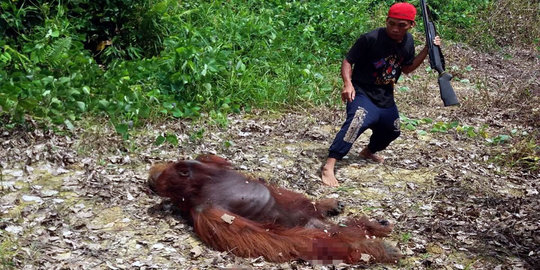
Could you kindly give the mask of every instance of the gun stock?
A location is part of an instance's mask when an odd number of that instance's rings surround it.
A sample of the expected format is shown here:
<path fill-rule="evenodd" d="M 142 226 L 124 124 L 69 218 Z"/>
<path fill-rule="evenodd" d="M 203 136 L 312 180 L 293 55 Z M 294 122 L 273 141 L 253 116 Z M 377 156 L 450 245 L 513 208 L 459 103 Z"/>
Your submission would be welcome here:
<path fill-rule="evenodd" d="M 438 80 L 438 81 L 440 92 L 441 99 L 442 99 L 445 106 L 459 105 L 459 102 L 452 87 L 450 83 L 451 78 L 452 80 L 452 75 L 446 72 L 445 72 L 441 74 L 440 73 Z"/>
<path fill-rule="evenodd" d="M 459 102 L 450 82 L 452 75 L 445 71 L 444 57 L 441 51 L 439 46 L 435 45 L 433 41 L 436 36 L 436 32 L 435 25 L 429 19 L 427 7 L 425 0 L 420 0 L 421 6 L 425 31 L 427 46 L 428 46 L 429 58 L 430 65 L 432 69 L 436 70 L 439 74 L 438 82 L 440 90 L 440 95 L 443 102 L 445 106 L 459 105 Z"/>

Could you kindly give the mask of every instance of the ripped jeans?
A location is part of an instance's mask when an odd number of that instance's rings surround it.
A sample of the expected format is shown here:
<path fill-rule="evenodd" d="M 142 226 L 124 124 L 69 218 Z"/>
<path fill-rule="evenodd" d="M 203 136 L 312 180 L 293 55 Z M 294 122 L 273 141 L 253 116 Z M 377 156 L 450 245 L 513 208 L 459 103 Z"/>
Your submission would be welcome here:
<path fill-rule="evenodd" d="M 355 141 L 365 130 L 369 128 L 373 131 L 367 148 L 373 153 L 384 149 L 400 135 L 400 123 L 398 110 L 395 104 L 388 108 L 381 108 L 376 106 L 365 94 L 360 91 L 356 91 L 356 95 L 353 101 L 348 103 L 346 109 L 347 117 L 329 149 L 329 153 L 328 157 L 334 158 L 341 160 L 350 150 Z"/>

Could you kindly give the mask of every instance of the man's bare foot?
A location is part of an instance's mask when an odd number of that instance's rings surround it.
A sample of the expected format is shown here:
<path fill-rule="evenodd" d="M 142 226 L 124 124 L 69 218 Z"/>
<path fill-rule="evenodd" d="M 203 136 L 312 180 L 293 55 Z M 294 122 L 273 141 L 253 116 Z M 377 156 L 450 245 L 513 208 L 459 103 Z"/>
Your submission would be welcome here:
<path fill-rule="evenodd" d="M 366 146 L 360 153 L 359 156 L 362 158 L 366 159 L 371 160 L 377 163 L 382 163 L 384 162 L 384 158 L 371 152 Z"/>
<path fill-rule="evenodd" d="M 332 187 L 336 187 L 340 185 L 339 184 L 334 174 L 334 167 L 337 160 L 333 158 L 328 158 L 326 164 L 322 167 L 321 172 L 321 177 L 324 184 Z"/>
<path fill-rule="evenodd" d="M 327 186 L 335 187 L 339 186 L 339 184 L 334 174 L 333 169 L 326 168 L 326 166 L 325 165 L 322 169 L 322 173 L 321 177 L 324 184 L 329 185 Z"/>

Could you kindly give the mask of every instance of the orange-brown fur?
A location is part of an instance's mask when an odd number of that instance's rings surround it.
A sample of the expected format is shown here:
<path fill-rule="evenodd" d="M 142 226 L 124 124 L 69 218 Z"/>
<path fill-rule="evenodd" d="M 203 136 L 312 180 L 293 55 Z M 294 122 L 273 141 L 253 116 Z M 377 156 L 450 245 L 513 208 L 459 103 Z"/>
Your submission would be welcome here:
<path fill-rule="evenodd" d="M 260 180 L 252 179 L 234 170 L 229 162 L 222 158 L 212 155 L 202 155 L 195 160 L 191 160 L 155 165 L 150 169 L 149 188 L 160 196 L 170 198 L 183 214 L 194 225 L 194 230 L 201 240 L 217 250 L 230 252 L 240 257 L 265 257 L 268 261 L 281 262 L 300 259 L 321 263 L 366 263 L 365 254 L 371 255 L 371 262 L 395 263 L 400 257 L 399 251 L 374 237 L 386 237 L 391 231 L 392 226 L 370 221 L 365 217 L 350 219 L 340 225 L 333 224 L 325 220 L 327 216 L 339 213 L 342 207 L 335 199 L 326 199 L 313 202 L 300 193 L 269 185 Z"/>

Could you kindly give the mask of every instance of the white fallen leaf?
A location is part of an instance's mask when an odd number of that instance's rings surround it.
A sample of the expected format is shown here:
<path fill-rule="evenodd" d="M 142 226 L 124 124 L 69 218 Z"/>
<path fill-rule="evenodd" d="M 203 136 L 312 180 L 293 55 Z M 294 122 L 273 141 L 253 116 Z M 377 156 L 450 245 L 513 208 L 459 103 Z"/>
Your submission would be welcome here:
<path fill-rule="evenodd" d="M 12 225 L 10 225 L 6 227 L 5 230 L 6 231 L 12 234 L 18 234 L 22 232 L 23 228 L 24 227 Z"/>
<path fill-rule="evenodd" d="M 22 177 L 24 175 L 24 171 L 22 170 L 3 170 L 3 174 L 5 175 L 9 175 L 15 177 Z"/>
<path fill-rule="evenodd" d="M 165 246 L 161 243 L 157 243 L 153 245 L 152 248 L 153 249 L 160 250 L 164 249 Z"/>
<path fill-rule="evenodd" d="M 53 257 L 54 259 L 59 261 L 66 260 L 70 259 L 71 257 L 71 252 L 64 252 L 66 253 L 61 253 L 57 254 Z"/>
<path fill-rule="evenodd" d="M 233 222 L 236 217 L 231 215 L 225 214 L 224 213 L 221 217 L 222 220 L 229 224 L 232 224 Z"/>
<path fill-rule="evenodd" d="M 360 259 L 361 260 L 367 263 L 369 262 L 372 256 L 371 255 L 362 253 Z"/>
<path fill-rule="evenodd" d="M 53 196 L 58 194 L 59 192 L 55 190 L 43 190 L 40 192 L 42 196 L 47 197 Z"/>
<path fill-rule="evenodd" d="M 252 133 L 248 132 L 241 132 L 241 130 L 238 134 L 238 136 L 243 137 L 247 137 L 251 136 Z"/>
<path fill-rule="evenodd" d="M 190 251 L 192 254 L 193 252 L 193 257 L 197 257 L 201 255 L 203 250 L 202 249 L 200 246 L 194 246 Z"/>
<path fill-rule="evenodd" d="M 108 156 L 108 160 L 112 163 L 115 164 L 119 162 L 122 158 L 123 157 L 117 156 L 110 156 L 109 158 Z"/>
<path fill-rule="evenodd" d="M 414 252 L 411 248 L 407 247 L 404 253 L 406 255 L 414 255 Z"/>
<path fill-rule="evenodd" d="M 87 218 L 91 217 L 95 214 L 93 212 L 89 210 L 84 210 L 86 211 L 81 211 L 76 213 L 76 217 L 84 219 Z"/>
<path fill-rule="evenodd" d="M 61 168 L 57 168 L 54 172 L 53 170 L 52 175 L 56 176 L 67 173 L 70 171 L 63 168 L 59 167 Z"/>
<path fill-rule="evenodd" d="M 30 202 L 34 202 L 41 203 L 43 202 L 42 198 L 38 197 L 39 196 L 27 195 L 23 195 L 22 198 L 23 201 Z"/>
<path fill-rule="evenodd" d="M 339 198 L 339 194 L 337 193 L 333 193 L 331 194 L 330 194 L 326 197 L 328 198 L 332 198 L 336 199 Z"/>
<path fill-rule="evenodd" d="M 8 188 L 12 188 L 14 187 L 16 182 L 14 181 L 3 181 L 1 182 L 0 183 L 0 187 L 7 189 Z"/>
<path fill-rule="evenodd" d="M 106 261 L 107 268 L 108 266 L 110 270 L 111 269 L 115 270 L 120 269 L 112 265 L 112 263 L 108 261 Z"/>

